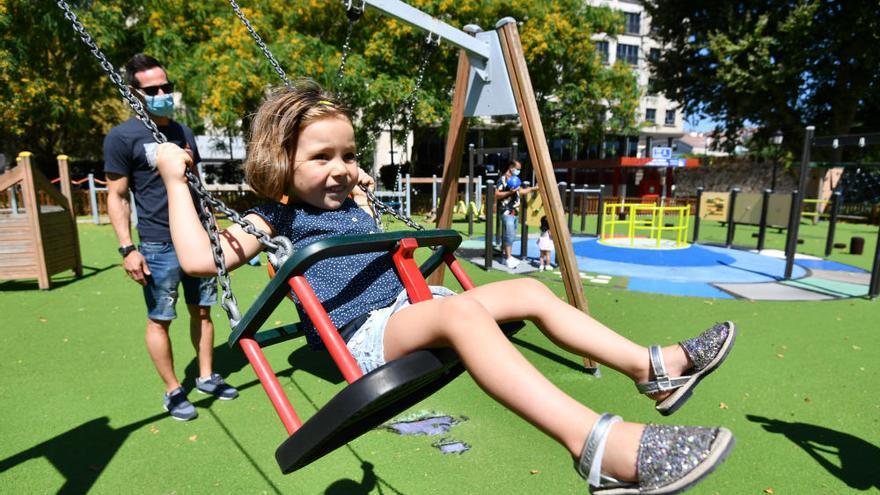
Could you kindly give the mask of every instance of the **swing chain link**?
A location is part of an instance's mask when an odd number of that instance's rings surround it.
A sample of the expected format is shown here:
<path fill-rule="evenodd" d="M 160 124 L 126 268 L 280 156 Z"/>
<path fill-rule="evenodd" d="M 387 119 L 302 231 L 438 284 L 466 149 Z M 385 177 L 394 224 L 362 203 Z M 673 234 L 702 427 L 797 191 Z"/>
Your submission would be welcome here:
<path fill-rule="evenodd" d="M 292 87 L 292 84 L 279 62 L 276 59 L 260 36 L 252 26 L 242 11 L 234 0 L 229 0 L 229 2 L 236 14 L 244 25 L 263 53 L 270 62 L 273 68 L 288 88 Z"/>
<path fill-rule="evenodd" d="M 226 267 L 215 219 L 211 207 L 223 213 L 232 221 L 242 227 L 244 231 L 256 237 L 266 248 L 272 258 L 281 263 L 292 253 L 292 246 L 289 240 L 281 237 L 271 238 L 249 221 L 243 218 L 234 210 L 228 207 L 221 201 L 211 196 L 195 173 L 188 166 L 185 170 L 186 181 L 198 198 L 200 205 L 199 218 L 209 237 L 220 284 L 223 290 L 221 305 L 226 312 L 233 328 L 242 319 L 231 286 L 229 273 Z M 134 111 L 137 117 L 148 129 L 157 143 L 162 144 L 168 141 L 148 115 L 141 101 L 135 97 L 103 53 L 93 40 L 65 0 L 57 0 L 56 4 L 64 11 L 64 17 L 69 21 L 76 32 L 100 63 L 102 68 Z"/>

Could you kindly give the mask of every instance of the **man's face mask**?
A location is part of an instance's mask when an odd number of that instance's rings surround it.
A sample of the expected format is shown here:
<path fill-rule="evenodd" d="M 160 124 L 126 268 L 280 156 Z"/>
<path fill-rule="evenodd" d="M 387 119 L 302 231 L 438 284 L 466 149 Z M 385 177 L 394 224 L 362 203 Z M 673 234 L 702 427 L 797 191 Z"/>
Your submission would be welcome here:
<path fill-rule="evenodd" d="M 165 94 L 161 95 L 154 95 L 156 96 L 145 95 L 145 102 L 146 110 L 151 114 L 155 116 L 168 118 L 173 114 L 174 106 L 173 94 Z"/>

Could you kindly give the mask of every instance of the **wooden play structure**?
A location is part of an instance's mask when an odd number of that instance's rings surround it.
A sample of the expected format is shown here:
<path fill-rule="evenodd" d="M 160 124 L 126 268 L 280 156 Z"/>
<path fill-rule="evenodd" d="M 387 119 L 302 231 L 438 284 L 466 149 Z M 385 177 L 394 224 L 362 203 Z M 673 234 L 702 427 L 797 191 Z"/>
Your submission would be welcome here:
<path fill-rule="evenodd" d="M 82 276 L 82 266 L 77 228 L 73 208 L 67 156 L 58 155 L 61 191 L 57 190 L 43 174 L 30 163 L 30 152 L 21 152 L 17 158 L 17 166 L 0 177 L 0 194 L 8 195 L 8 208 L 0 209 L 0 280 L 36 278 L 40 289 L 49 289 L 52 275 L 72 269 L 77 277 Z"/>

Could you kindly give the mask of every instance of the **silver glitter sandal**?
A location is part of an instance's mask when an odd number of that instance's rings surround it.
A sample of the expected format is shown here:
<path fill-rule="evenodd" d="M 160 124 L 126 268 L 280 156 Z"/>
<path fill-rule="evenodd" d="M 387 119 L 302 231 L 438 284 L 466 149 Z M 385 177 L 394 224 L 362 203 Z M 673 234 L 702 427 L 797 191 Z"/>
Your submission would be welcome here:
<path fill-rule="evenodd" d="M 724 428 L 687 427 L 647 424 L 640 440 L 637 462 L 638 483 L 623 482 L 602 474 L 601 469 L 608 433 L 614 423 L 622 421 L 620 417 L 605 413 L 598 420 L 587 439 L 580 457 L 575 463 L 575 468 L 582 477 L 588 481 L 590 493 L 596 495 L 667 495 L 679 493 L 690 488 L 716 469 L 728 456 L 735 443 L 732 433 Z"/>
<path fill-rule="evenodd" d="M 657 402 L 655 407 L 662 415 L 667 416 L 675 412 L 689 399 L 699 382 L 717 368 L 725 360 L 731 349 L 736 337 L 736 328 L 732 321 L 717 324 L 696 337 L 679 343 L 694 364 L 691 370 L 692 374 L 673 378 L 668 377 L 660 346 L 650 346 L 649 350 L 654 379 L 643 383 L 636 384 L 637 389 L 643 394 L 649 395 L 660 392 L 675 390 L 672 394 L 662 400 Z"/>

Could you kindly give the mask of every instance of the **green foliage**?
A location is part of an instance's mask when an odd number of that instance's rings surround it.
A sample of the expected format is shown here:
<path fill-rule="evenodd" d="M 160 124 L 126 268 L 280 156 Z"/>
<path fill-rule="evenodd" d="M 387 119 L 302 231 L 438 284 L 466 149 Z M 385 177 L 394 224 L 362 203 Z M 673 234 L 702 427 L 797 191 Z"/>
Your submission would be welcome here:
<path fill-rule="evenodd" d="M 655 1 L 645 2 L 658 40 L 667 46 L 659 60 L 652 63 L 659 89 L 669 97 L 681 103 L 686 113 L 705 115 L 721 123 L 731 148 L 736 144 L 736 134 L 746 123 L 764 128 L 756 139 L 765 141 L 778 129 L 785 133 L 784 147 L 798 155 L 805 125 L 816 125 L 817 135 L 846 133 L 852 130 L 877 130 L 880 125 L 878 118 L 880 74 L 880 53 L 874 48 L 880 40 L 880 6 L 876 1 L 843 2 L 816 0 L 751 2 L 732 0 L 697 2 L 686 0 Z"/>
<path fill-rule="evenodd" d="M 39 161 L 51 160 L 56 153 L 86 156 L 99 156 L 104 133 L 126 116 L 126 111 L 112 85 L 53 2 L 25 0 L 0 0 L 0 144 L 3 152 L 13 156 L 23 150 L 34 151 Z M 136 18 L 139 2 L 128 0 L 106 0 L 101 2 L 88 2 L 88 9 L 79 8 L 84 2 L 71 2 L 81 20 L 102 45 L 111 61 L 117 63 L 124 61 L 132 50 L 138 50 L 137 38 L 126 27 L 126 20 Z"/>
<path fill-rule="evenodd" d="M 249 120 L 270 85 L 281 85 L 281 80 L 226 0 L 137 2 L 111 1 L 74 3 L 73 7 L 113 63 L 120 67 L 130 55 L 142 50 L 165 62 L 169 76 L 183 96 L 185 110 L 176 117 L 198 130 L 207 127 L 230 135 L 247 131 Z M 489 29 L 502 17 L 511 16 L 520 20 L 519 30 L 544 125 L 548 132 L 578 130 L 593 135 L 636 132 L 634 117 L 638 102 L 638 90 L 632 70 L 623 66 L 605 67 L 596 54 L 591 35 L 599 32 L 620 33 L 623 18 L 606 8 L 587 7 L 581 0 L 562 0 L 551 2 L 517 2 L 510 0 L 413 0 L 410 4 L 456 27 L 474 23 Z M 336 77 L 348 24 L 341 2 L 252 0 L 240 6 L 291 80 L 306 76 L 342 93 L 359 115 L 358 140 L 364 146 L 378 129 L 387 129 L 392 118 L 399 128 L 404 117 L 396 111 L 415 86 L 425 34 L 371 9 L 354 26 L 344 80 Z M 96 63 L 51 2 L 28 3 L 21 0 L 0 0 L 5 33 L 0 50 L 0 63 L 16 69 L 1 76 L 8 94 L 31 93 L 54 102 L 50 110 L 34 101 L 5 97 L 3 136 L 8 148 L 32 146 L 28 141 L 53 129 L 55 133 L 39 138 L 40 148 L 99 157 L 102 134 L 125 115 L 124 107 Z M 431 52 L 413 121 L 416 126 L 447 127 L 458 52 L 443 42 L 440 48 Z M 45 43 L 34 44 L 11 29 L 13 22 L 36 32 Z M 71 64 L 35 63 L 46 57 L 41 47 L 49 46 Z M 606 109 L 614 116 L 610 122 L 603 121 Z"/>

